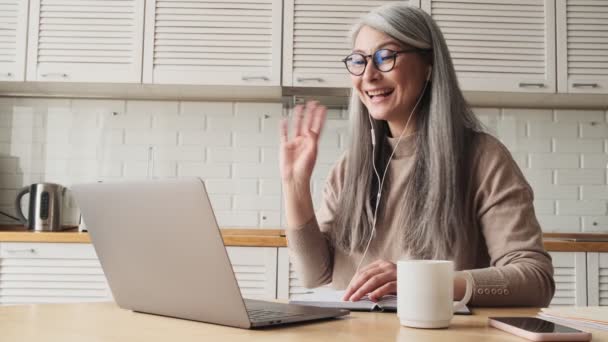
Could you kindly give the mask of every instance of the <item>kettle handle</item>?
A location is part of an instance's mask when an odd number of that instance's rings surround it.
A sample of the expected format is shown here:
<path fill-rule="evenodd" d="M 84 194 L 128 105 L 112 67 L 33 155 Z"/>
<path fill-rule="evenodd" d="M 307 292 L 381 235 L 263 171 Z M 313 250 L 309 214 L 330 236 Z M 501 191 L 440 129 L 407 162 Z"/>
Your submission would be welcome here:
<path fill-rule="evenodd" d="M 28 220 L 24 215 L 22 211 L 21 204 L 21 198 L 26 194 L 30 192 L 30 187 L 28 186 L 24 186 L 17 195 L 15 202 L 15 207 L 17 216 L 20 220 L 22 224 L 27 225 L 28 221 Z"/>

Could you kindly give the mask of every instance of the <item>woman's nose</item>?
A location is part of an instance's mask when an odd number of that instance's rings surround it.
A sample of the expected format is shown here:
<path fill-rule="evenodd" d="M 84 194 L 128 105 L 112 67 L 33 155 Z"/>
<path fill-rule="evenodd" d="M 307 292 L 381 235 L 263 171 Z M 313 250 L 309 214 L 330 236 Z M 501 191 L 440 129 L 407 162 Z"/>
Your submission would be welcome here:
<path fill-rule="evenodd" d="M 374 64 L 371 60 L 370 60 L 367 65 L 362 76 L 361 76 L 363 80 L 368 82 L 376 80 L 380 78 L 381 78 L 381 73 Z"/>

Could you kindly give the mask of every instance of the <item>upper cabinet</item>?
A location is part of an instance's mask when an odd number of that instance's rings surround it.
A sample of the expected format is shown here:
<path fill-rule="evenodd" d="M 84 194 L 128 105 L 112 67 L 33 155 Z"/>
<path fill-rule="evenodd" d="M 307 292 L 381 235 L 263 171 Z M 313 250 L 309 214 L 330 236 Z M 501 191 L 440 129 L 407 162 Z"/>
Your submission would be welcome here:
<path fill-rule="evenodd" d="M 0 0 L 0 81 L 22 81 L 199 85 L 312 87 L 317 88 L 351 88 L 351 79 L 341 60 L 350 53 L 349 32 L 355 22 L 372 9 L 395 0 Z M 421 8 L 431 15 L 439 25 L 447 42 L 462 90 L 503 92 L 608 94 L 608 0 L 400 0 L 408 5 Z"/>
<path fill-rule="evenodd" d="M 24 81 L 25 73 L 25 61 L 26 43 L 28 12 L 28 0 L 0 0 L 0 81 Z"/>
<path fill-rule="evenodd" d="M 98 82 L 119 83 L 141 83 L 144 10 L 144 0 L 31 0 L 28 45 L 27 70 L 27 81 Z"/>
<path fill-rule="evenodd" d="M 395 1 L 369 0 L 284 0 L 283 75 L 283 85 L 287 86 L 310 87 L 350 87 L 351 83 L 349 75 L 341 60 L 349 54 L 351 49 L 348 39 L 349 31 L 356 20 L 374 8 Z M 415 6 L 419 1 L 408 2 Z"/>
<path fill-rule="evenodd" d="M 557 59 L 559 74 L 558 91 L 565 93 L 608 93 L 608 0 L 557 0 L 556 6 L 557 30 Z"/>
<path fill-rule="evenodd" d="M 146 5 L 146 18 L 143 83 L 166 84 L 250 85 L 280 86 L 282 0 L 184 0 L 147 0 Z"/>
<path fill-rule="evenodd" d="M 428 12 L 440 26 L 449 48 L 461 87 L 464 91 L 497 91 L 554 93 L 556 89 L 555 24 L 555 0 L 421 0 L 421 8 Z"/>

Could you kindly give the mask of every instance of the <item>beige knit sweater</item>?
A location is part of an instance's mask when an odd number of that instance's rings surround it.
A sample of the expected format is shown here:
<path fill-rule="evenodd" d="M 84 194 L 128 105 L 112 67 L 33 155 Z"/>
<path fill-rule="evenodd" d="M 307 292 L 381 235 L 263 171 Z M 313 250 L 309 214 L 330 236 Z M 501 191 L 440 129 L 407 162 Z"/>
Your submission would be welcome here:
<path fill-rule="evenodd" d="M 552 298 L 555 290 L 551 257 L 545 252 L 542 242 L 541 229 L 534 213 L 532 190 L 506 148 L 495 137 L 482 133 L 475 135 L 471 172 L 469 203 L 477 220 L 477 228 L 480 233 L 477 245 L 467 249 L 459 259 L 454 261 L 456 270 L 468 270 L 474 279 L 473 295 L 469 304 L 475 306 L 547 306 Z M 350 255 L 332 247 L 325 233 L 332 229 L 335 210 L 340 199 L 346 162 L 346 155 L 335 165 L 328 178 L 322 203 L 316 214 L 305 225 L 288 228 L 287 233 L 289 252 L 298 274 L 305 286 L 311 288 L 331 283 L 334 288 L 343 289 L 348 285 L 362 256 L 358 254 Z M 398 196 L 404 192 L 407 179 L 412 172 L 415 135 L 402 139 L 398 146 L 388 171 L 391 176 L 391 187 L 383 191 L 386 200 L 382 213 L 378 214 L 376 233 L 362 267 L 380 258 L 394 262 L 409 258 L 407 249 L 399 248 L 400 236 L 407 227 L 399 227 L 394 214 L 398 203 Z M 395 147 L 396 138 L 388 138 L 388 143 Z"/>

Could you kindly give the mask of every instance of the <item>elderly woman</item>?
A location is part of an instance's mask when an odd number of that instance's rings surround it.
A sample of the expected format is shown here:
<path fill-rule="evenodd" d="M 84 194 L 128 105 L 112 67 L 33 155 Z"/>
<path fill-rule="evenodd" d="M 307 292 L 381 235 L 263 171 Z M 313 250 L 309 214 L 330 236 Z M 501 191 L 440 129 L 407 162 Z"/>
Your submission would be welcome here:
<path fill-rule="evenodd" d="M 334 288 L 346 289 L 344 300 L 356 301 L 366 295 L 373 300 L 396 292 L 396 262 L 401 259 L 453 259 L 456 270 L 465 270 L 473 277 L 473 296 L 469 304 L 476 306 L 547 306 L 555 290 L 551 260 L 543 247 L 541 230 L 534 212 L 532 190 L 506 148 L 495 138 L 482 132 L 480 124 L 463 98 L 444 37 L 431 17 L 421 10 L 402 4 L 390 4 L 374 10 L 361 19 L 352 32 L 353 51 L 343 60 L 352 82 L 350 113 L 352 128 L 349 147 L 335 165 L 328 178 L 321 205 L 316 214 L 313 210 L 310 182 L 326 111 L 325 107 L 313 102 L 295 108 L 292 137 L 288 137 L 288 124 L 284 121 L 281 128 L 280 164 L 288 226 L 287 233 L 290 254 L 305 287 L 315 287 L 331 283 Z M 454 282 L 454 297 L 459 300 L 464 294 L 465 281 L 457 278 Z"/>

